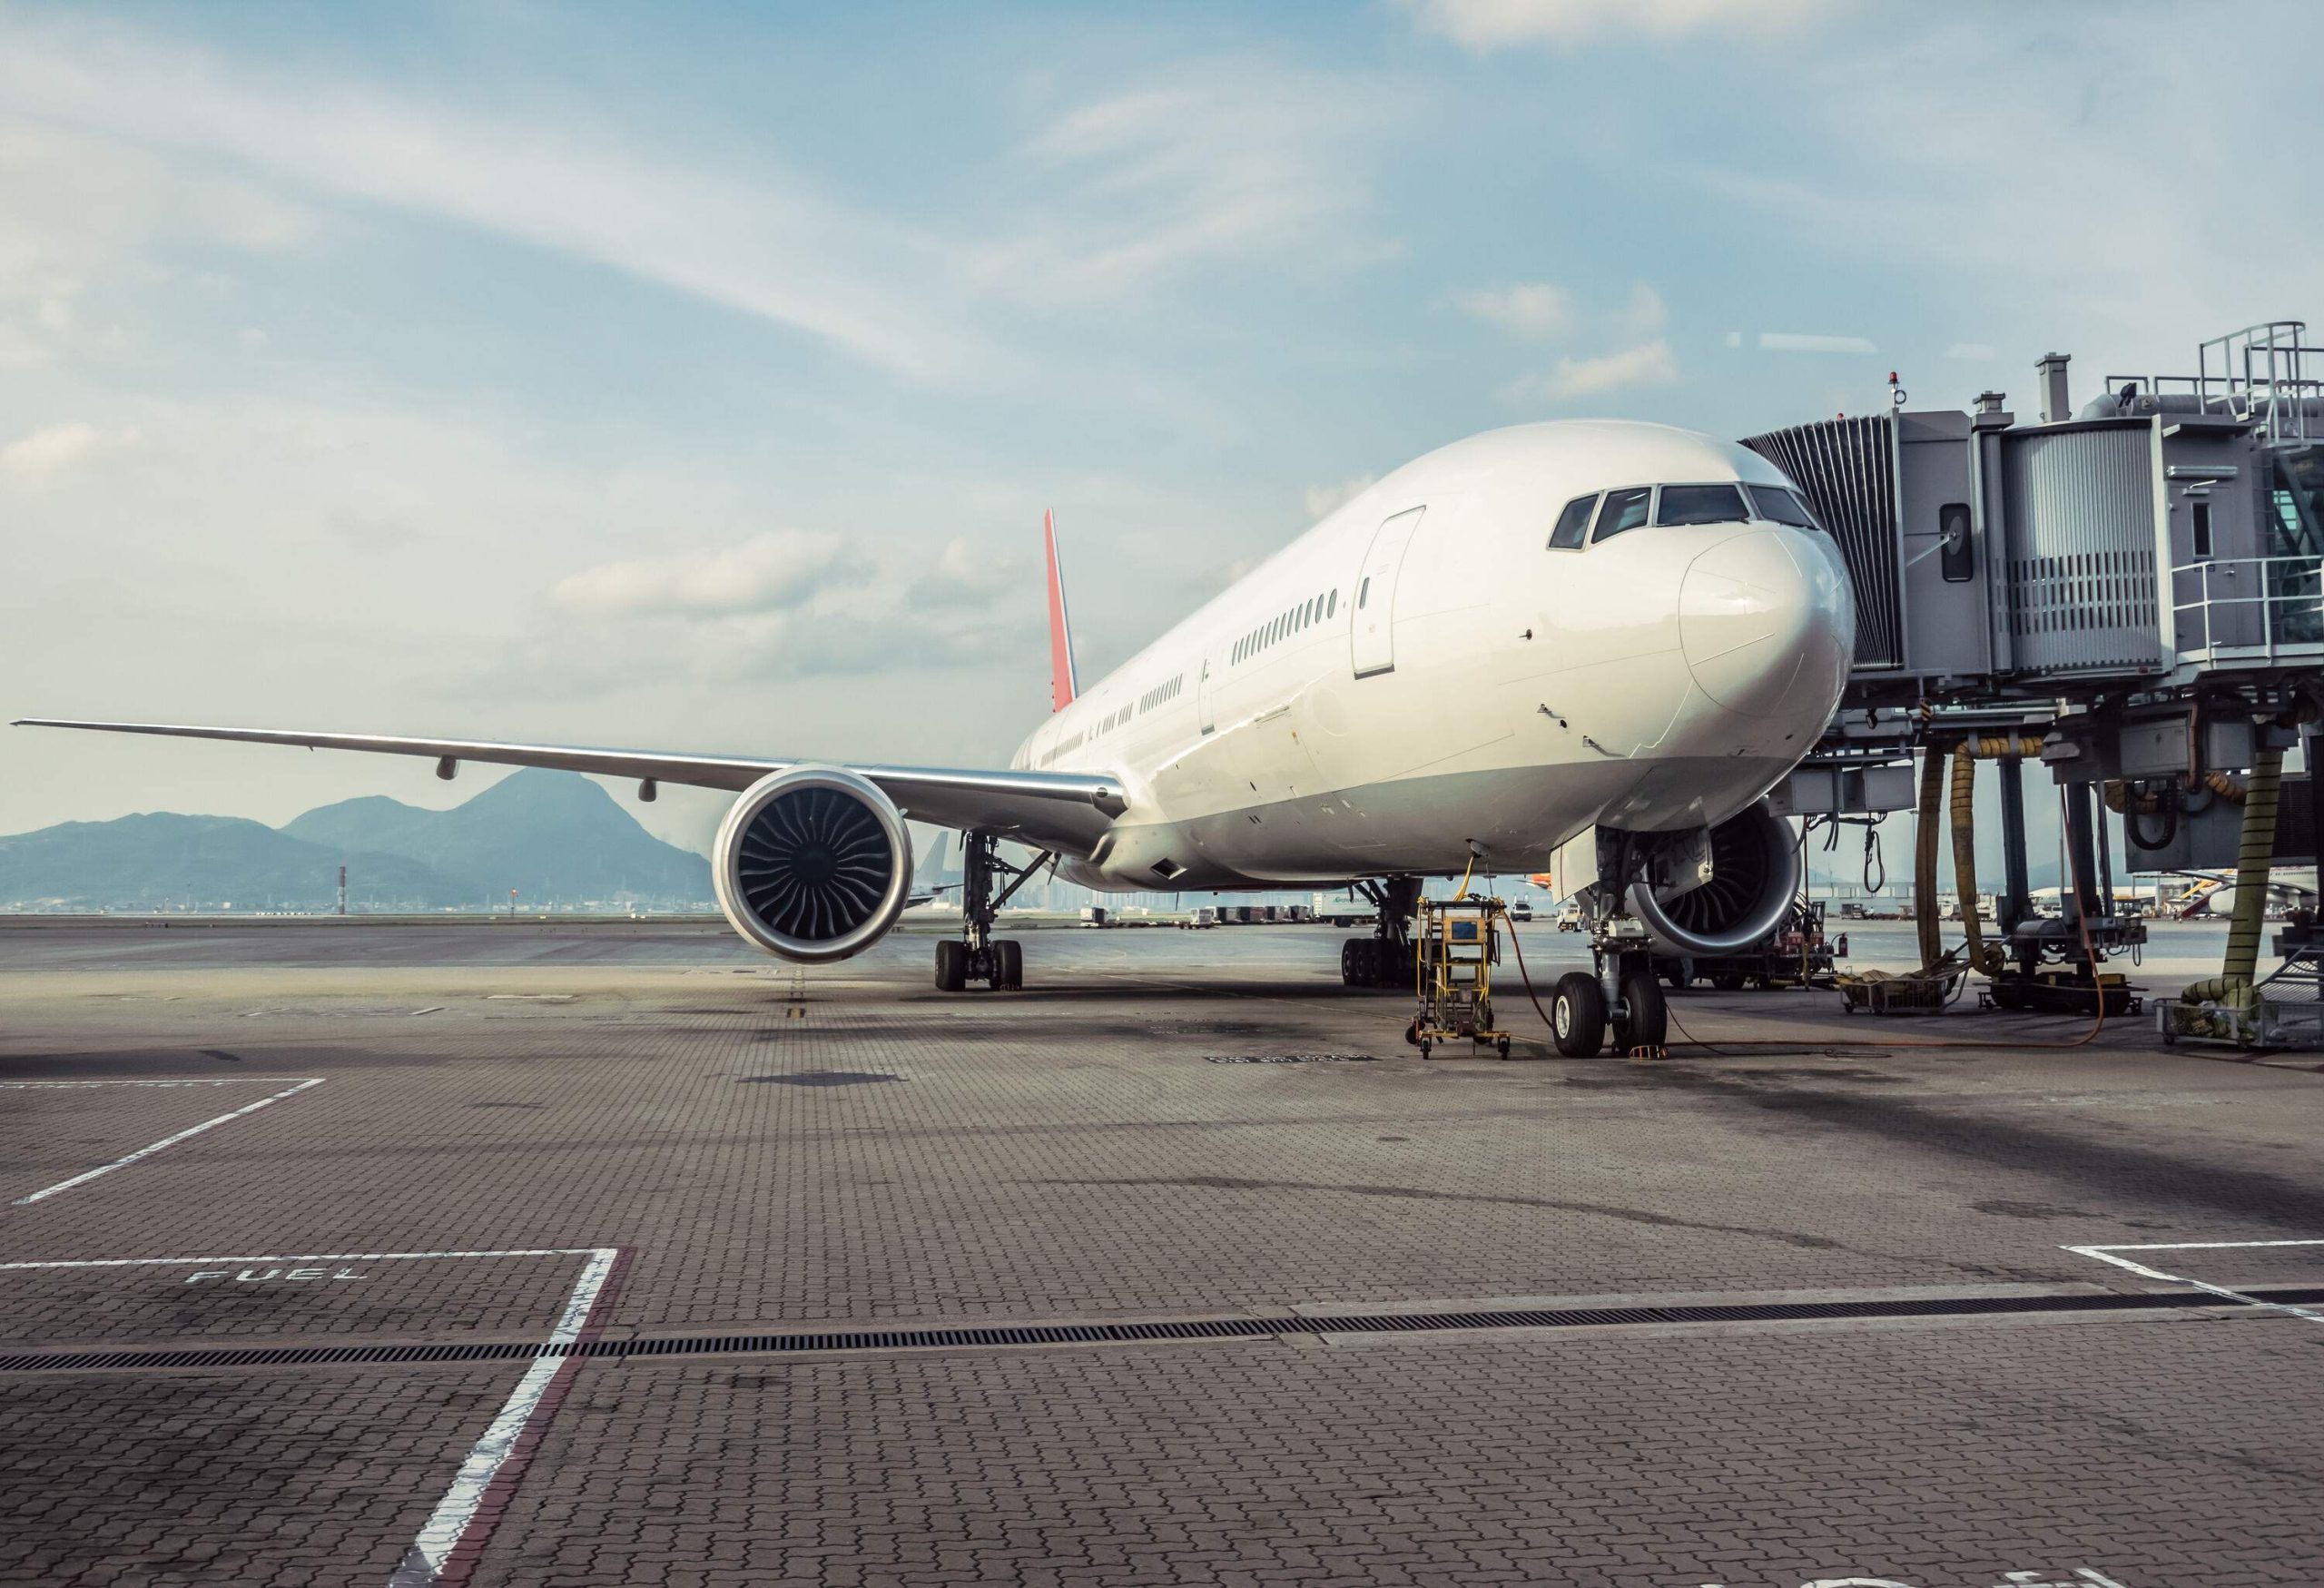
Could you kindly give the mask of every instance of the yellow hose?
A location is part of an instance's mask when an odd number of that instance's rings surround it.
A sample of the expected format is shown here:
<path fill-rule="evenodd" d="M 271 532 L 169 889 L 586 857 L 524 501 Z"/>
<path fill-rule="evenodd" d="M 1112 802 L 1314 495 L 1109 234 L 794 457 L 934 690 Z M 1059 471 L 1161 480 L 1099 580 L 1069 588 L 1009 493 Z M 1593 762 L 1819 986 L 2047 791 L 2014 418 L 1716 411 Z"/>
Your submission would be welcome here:
<path fill-rule="evenodd" d="M 2257 753 L 2246 790 L 2230 931 L 2221 977 L 2189 986 L 2181 996 L 2185 1002 L 2216 1001 L 2240 1008 L 2250 1007 L 2262 931 L 2278 815 L 2282 750 L 2264 748 Z"/>
<path fill-rule="evenodd" d="M 1937 917 L 1937 809 L 1944 762 L 1943 753 L 1934 744 L 1924 748 L 1915 835 L 1915 895 L 1918 945 L 1923 968 L 1935 966 L 1942 956 L 1941 924 Z"/>
<path fill-rule="evenodd" d="M 1989 950 L 1983 944 L 1975 862 L 1973 807 L 1975 767 L 1973 746 L 1965 741 L 1955 750 L 1951 783 L 1951 817 L 1954 876 L 1965 928 L 1967 964 L 1988 978 L 1998 973 L 2006 960 L 1998 943 Z"/>
<path fill-rule="evenodd" d="M 1979 758 L 2039 758 L 2043 742 L 2040 735 L 1990 735 L 1964 740 L 1961 748 Z"/>

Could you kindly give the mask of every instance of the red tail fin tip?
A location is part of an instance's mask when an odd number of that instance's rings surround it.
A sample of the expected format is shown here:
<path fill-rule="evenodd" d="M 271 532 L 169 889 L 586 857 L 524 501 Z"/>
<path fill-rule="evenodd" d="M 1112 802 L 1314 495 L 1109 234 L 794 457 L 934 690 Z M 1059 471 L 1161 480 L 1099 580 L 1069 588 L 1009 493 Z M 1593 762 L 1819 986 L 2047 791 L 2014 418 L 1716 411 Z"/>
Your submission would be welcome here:
<path fill-rule="evenodd" d="M 1078 691 L 1066 597 L 1053 521 L 1053 512 L 1044 510 L 1045 562 L 1047 573 L 1053 711 L 1061 710 L 1072 702 Z"/>

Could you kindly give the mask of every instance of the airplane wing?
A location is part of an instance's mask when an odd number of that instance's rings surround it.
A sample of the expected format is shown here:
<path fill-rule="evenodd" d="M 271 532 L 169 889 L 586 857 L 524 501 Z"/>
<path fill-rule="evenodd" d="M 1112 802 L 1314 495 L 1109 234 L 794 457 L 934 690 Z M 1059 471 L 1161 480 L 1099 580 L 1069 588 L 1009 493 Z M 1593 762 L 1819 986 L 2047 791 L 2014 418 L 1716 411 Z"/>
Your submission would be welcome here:
<path fill-rule="evenodd" d="M 938 826 L 1019 833 L 1049 846 L 1084 853 L 1129 804 L 1120 782 L 1103 774 L 902 767 L 839 764 L 880 786 L 911 818 Z M 549 768 L 739 792 L 769 774 L 806 763 L 797 760 L 691 755 L 676 754 L 306 731 L 22 718 L 12 725 L 53 727 L 389 754 L 437 759 L 443 776 L 461 761 Z"/>

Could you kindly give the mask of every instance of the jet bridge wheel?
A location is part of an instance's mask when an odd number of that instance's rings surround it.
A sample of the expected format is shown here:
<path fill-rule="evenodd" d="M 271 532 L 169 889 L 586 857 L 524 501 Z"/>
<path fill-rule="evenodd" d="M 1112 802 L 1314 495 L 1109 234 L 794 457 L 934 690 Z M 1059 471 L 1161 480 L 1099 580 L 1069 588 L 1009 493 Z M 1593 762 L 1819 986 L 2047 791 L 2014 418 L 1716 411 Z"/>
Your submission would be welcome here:
<path fill-rule="evenodd" d="M 1551 1021 L 1555 1045 L 1561 1055 L 1573 1058 L 1594 1057 L 1603 1049 L 1607 1022 L 1604 995 L 1595 976 L 1577 972 L 1563 976 L 1556 985 L 1551 1010 Z"/>

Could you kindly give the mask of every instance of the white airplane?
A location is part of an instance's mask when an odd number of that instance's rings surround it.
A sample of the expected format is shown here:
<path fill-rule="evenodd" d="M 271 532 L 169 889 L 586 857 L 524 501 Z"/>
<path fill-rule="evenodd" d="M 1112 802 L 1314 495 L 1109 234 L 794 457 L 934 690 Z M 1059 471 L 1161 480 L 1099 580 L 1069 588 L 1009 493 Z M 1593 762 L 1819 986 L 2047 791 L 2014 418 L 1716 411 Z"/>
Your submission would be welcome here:
<path fill-rule="evenodd" d="M 2215 872 L 2188 871 L 2167 873 L 2186 879 L 2186 886 L 2160 905 L 2161 912 L 2184 921 L 2209 915 L 2224 917 L 2232 913 L 2237 894 L 2233 870 Z M 2280 912 L 2297 908 L 2314 908 L 2319 899 L 2318 871 L 2315 866 L 2272 867 L 2267 887 L 2269 908 Z"/>
<path fill-rule="evenodd" d="M 1622 1046 L 1660 1043 L 1665 1016 L 1647 952 L 1718 955 L 1759 941 L 1790 904 L 1799 877 L 1796 839 L 1760 801 L 1819 738 L 1847 675 L 1855 630 L 1851 586 L 1837 547 L 1774 465 L 1738 446 L 1660 425 L 1572 420 L 1496 429 L 1433 451 L 1368 488 L 1086 691 L 1078 685 L 1053 526 L 1046 523 L 1054 711 L 1001 769 L 933 769 L 281 730 L 38 719 L 24 724 L 425 755 L 448 778 L 461 761 L 544 766 L 637 779 L 645 799 L 664 781 L 737 792 L 714 843 L 714 874 L 721 906 L 739 934 L 785 961 L 827 962 L 862 952 L 892 928 L 911 891 L 910 818 L 963 833 L 962 937 L 936 946 L 937 985 L 1022 985 L 1020 945 L 990 935 L 995 909 L 1040 866 L 1101 891 L 1359 886 L 1381 906 L 1374 937 L 1344 944 L 1343 980 L 1353 985 L 1411 985 L 1409 917 L 1423 875 L 1541 871 L 1564 841 L 1597 827 L 1596 974 L 1561 981 L 1554 1021 L 1561 1050 L 1597 1052 L 1610 1021 Z M 1001 839 L 1039 852 L 1021 866 L 998 857 Z"/>

